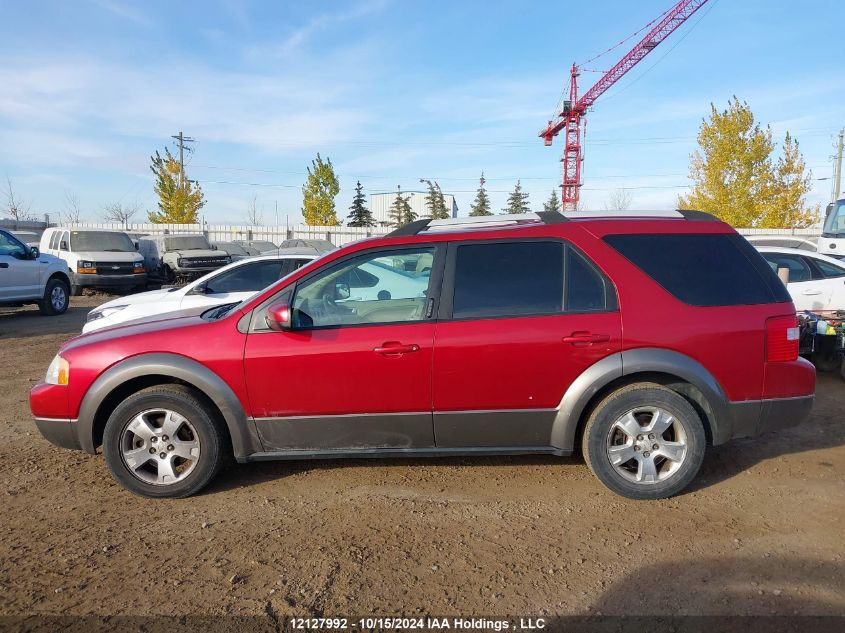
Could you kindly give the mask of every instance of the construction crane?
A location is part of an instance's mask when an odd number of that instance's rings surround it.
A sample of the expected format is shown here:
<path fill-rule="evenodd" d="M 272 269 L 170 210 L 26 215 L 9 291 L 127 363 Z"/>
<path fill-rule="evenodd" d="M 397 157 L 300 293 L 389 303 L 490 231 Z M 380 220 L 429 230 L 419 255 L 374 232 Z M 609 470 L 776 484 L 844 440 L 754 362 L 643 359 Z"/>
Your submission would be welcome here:
<path fill-rule="evenodd" d="M 580 74 L 580 66 L 572 64 L 569 89 L 569 99 L 562 100 L 557 109 L 556 116 L 539 134 L 546 146 L 550 146 L 554 137 L 561 132 L 565 131 L 565 150 L 561 160 L 563 164 L 562 201 L 564 210 L 577 210 L 580 195 L 582 156 L 582 141 L 585 131 L 587 110 L 593 106 L 597 99 L 643 59 L 709 0 L 680 0 L 674 6 L 641 30 L 655 24 L 642 39 L 592 86 L 584 95 L 579 98 L 577 78 Z M 592 59 L 600 57 L 615 47 Z"/>

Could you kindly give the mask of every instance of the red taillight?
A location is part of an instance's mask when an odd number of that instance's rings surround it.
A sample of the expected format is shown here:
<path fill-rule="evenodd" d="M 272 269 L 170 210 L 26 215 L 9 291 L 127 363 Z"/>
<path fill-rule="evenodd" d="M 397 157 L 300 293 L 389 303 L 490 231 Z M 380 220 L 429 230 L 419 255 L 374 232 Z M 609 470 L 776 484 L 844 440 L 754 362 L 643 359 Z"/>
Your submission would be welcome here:
<path fill-rule="evenodd" d="M 797 360 L 799 348 L 799 329 L 798 320 L 796 315 L 768 318 L 766 324 L 767 335 L 766 348 L 766 361 L 771 362 L 780 362 Z"/>

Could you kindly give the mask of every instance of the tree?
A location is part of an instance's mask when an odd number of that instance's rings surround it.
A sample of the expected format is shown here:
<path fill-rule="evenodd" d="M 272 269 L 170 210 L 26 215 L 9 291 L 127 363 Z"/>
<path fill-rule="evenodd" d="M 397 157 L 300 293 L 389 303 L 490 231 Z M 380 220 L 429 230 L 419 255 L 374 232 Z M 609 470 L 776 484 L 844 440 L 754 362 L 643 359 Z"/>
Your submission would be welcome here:
<path fill-rule="evenodd" d="M 712 103 L 710 118 L 703 121 L 698 136 L 699 151 L 691 156 L 690 176 L 694 186 L 688 195 L 678 197 L 679 208 L 707 211 L 736 227 L 763 227 L 768 228 L 809 226 L 815 219 L 815 210 L 807 207 L 805 196 L 809 190 L 810 172 L 805 172 L 805 164 L 796 144 L 788 134 L 780 158 L 775 164 L 772 157 L 775 147 L 769 127 L 763 128 L 756 122 L 749 106 L 734 97 L 723 112 L 719 112 Z"/>
<path fill-rule="evenodd" d="M 152 156 L 150 169 L 156 175 L 156 182 L 153 188 L 159 199 L 158 206 L 159 212 L 147 212 L 151 223 L 195 224 L 198 220 L 198 213 L 205 203 L 204 197 L 199 184 L 186 178 L 180 163 L 171 153 L 167 147 L 163 158 L 158 151 Z"/>
<path fill-rule="evenodd" d="M 61 222 L 67 224 L 78 224 L 81 220 L 81 207 L 78 196 L 74 193 L 65 191 L 65 196 L 64 209 L 61 215 Z"/>
<path fill-rule="evenodd" d="M 429 210 L 429 214 L 432 219 L 446 219 L 451 216 L 446 206 L 445 199 L 439 184 L 435 181 L 433 184 L 431 180 L 423 179 L 419 181 L 427 184 L 428 190 L 425 200 L 425 207 Z"/>
<path fill-rule="evenodd" d="M 5 195 L 6 202 L 2 211 L 14 221 L 25 221 L 34 219 L 30 212 L 30 205 L 23 202 L 16 196 L 11 178 L 8 176 L 6 177 L 7 185 Z"/>
<path fill-rule="evenodd" d="M 544 205 L 543 210 L 547 212 L 561 212 L 561 201 L 560 194 L 554 190 L 552 190 L 551 195 L 548 201 Z"/>
<path fill-rule="evenodd" d="M 522 191 L 521 182 L 522 181 L 518 180 L 513 191 L 509 194 L 506 206 L 501 212 L 505 214 L 521 214 L 530 212 L 530 207 L 528 203 L 529 194 Z"/>
<path fill-rule="evenodd" d="M 365 206 L 366 198 L 361 184 L 359 180 L 356 185 L 355 192 L 348 217 L 348 226 L 357 227 L 368 227 L 375 226 L 376 223 L 371 211 Z"/>
<path fill-rule="evenodd" d="M 390 225 L 398 228 L 416 220 L 418 216 L 414 212 L 409 202 L 410 196 L 402 196 L 401 187 L 398 187 L 396 196 L 389 212 Z"/>
<path fill-rule="evenodd" d="M 248 224 L 252 226 L 259 226 L 263 225 L 263 213 L 257 204 L 257 196 L 253 195 L 249 202 L 248 200 L 246 214 Z"/>
<path fill-rule="evenodd" d="M 470 216 L 487 216 L 492 215 L 490 208 L 490 201 L 484 185 L 486 181 L 482 171 L 479 181 L 479 187 L 474 201 L 471 206 Z"/>
<path fill-rule="evenodd" d="M 308 169 L 308 174 L 306 182 L 302 188 L 303 198 L 302 215 L 307 225 L 334 226 L 339 224 L 335 209 L 335 203 L 334 199 L 341 190 L 330 159 L 323 160 L 318 152 L 316 159 L 312 160 L 312 165 Z"/>
<path fill-rule="evenodd" d="M 125 227 L 133 216 L 139 211 L 140 207 L 139 203 L 125 204 L 117 202 L 106 204 L 103 208 L 103 219 L 108 222 L 122 223 Z"/>
<path fill-rule="evenodd" d="M 624 189 L 615 189 L 610 194 L 605 204 L 605 209 L 607 210 L 622 211 L 627 210 L 631 207 L 632 199 L 630 193 Z"/>

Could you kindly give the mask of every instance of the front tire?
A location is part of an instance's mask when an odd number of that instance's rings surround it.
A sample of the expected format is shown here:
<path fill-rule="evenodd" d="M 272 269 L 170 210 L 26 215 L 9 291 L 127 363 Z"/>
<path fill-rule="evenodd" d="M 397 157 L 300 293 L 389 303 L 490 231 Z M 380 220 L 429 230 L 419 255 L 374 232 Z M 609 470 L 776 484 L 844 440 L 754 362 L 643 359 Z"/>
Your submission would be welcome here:
<path fill-rule="evenodd" d="M 583 434 L 582 445 L 584 457 L 593 474 L 611 491 L 631 499 L 658 499 L 673 496 L 685 488 L 695 477 L 703 460 L 706 442 L 702 420 L 690 403 L 676 392 L 655 383 L 638 383 L 615 391 L 601 401 L 589 417 Z"/>
<path fill-rule="evenodd" d="M 128 397 L 113 411 L 106 424 L 103 440 L 103 450 L 108 467 L 114 477 L 123 487 L 137 495 L 158 498 L 178 498 L 193 495 L 207 485 L 223 464 L 227 449 L 227 434 L 214 412 L 191 389 L 178 385 L 160 385 L 147 388 Z"/>
<path fill-rule="evenodd" d="M 68 284 L 61 279 L 55 278 L 49 280 L 45 288 L 45 292 L 42 300 L 38 302 L 39 309 L 42 314 L 49 316 L 61 315 L 67 311 L 69 304 L 70 289 Z"/>

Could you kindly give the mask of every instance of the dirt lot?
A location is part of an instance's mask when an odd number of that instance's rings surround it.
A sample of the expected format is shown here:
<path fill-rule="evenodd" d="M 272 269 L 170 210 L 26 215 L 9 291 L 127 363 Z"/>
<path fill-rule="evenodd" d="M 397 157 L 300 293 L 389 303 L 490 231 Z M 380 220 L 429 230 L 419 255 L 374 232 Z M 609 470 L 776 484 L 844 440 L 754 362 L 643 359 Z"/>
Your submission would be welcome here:
<path fill-rule="evenodd" d="M 820 375 L 817 406 L 810 421 L 799 428 L 710 450 L 694 490 L 665 502 L 632 502 L 611 495 L 591 476 L 581 460 L 536 457 L 272 463 L 232 467 L 199 496 L 179 501 L 151 501 L 132 496 L 113 483 L 102 458 L 56 448 L 40 437 L 28 413 L 27 390 L 43 373 L 61 341 L 80 330 L 86 311 L 102 298 L 82 297 L 61 317 L 40 317 L 34 308 L 0 311 L 0 364 L 3 374 L 0 396 L 0 614 L 239 614 L 271 619 L 290 614 L 779 614 L 845 614 L 843 551 L 845 515 L 845 383 L 835 374 Z"/>

